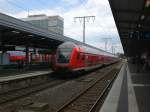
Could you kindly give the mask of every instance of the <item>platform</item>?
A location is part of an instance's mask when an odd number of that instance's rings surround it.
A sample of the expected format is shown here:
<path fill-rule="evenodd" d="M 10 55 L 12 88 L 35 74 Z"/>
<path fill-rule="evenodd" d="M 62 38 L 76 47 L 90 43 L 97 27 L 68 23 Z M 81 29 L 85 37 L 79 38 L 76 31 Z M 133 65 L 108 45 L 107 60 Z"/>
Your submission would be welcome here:
<path fill-rule="evenodd" d="M 21 79 L 32 77 L 43 75 L 52 73 L 52 70 L 50 69 L 48 70 L 39 70 L 35 71 L 21 72 L 20 74 L 16 73 L 18 75 L 15 75 L 15 73 L 12 75 L 10 75 L 12 73 L 8 73 L 7 71 L 7 75 L 10 74 L 8 75 L 10 76 L 4 76 L 0 77 L 0 84 L 2 82 L 6 82 L 7 81 L 8 82 L 9 81 Z"/>
<path fill-rule="evenodd" d="M 0 94 L 3 94 L 8 92 L 11 91 L 24 88 L 39 84 L 41 84 L 47 81 L 48 81 L 49 77 L 50 77 L 50 73 L 54 72 L 50 69 L 46 69 L 48 70 L 43 70 L 31 71 L 21 72 L 20 74 L 14 75 L 14 74 L 12 75 L 0 77 Z M 11 73 L 12 72 L 8 73 L 11 74 Z"/>
<path fill-rule="evenodd" d="M 136 69 L 135 65 L 125 63 L 119 73 L 117 78 L 114 83 L 103 105 L 100 111 L 101 112 L 149 112 L 150 110 L 150 102 L 149 98 L 150 92 L 150 73 L 146 72 L 142 72 L 142 70 L 138 71 Z M 132 69 L 134 68 L 135 70 Z M 140 69 L 142 69 L 141 67 Z"/>

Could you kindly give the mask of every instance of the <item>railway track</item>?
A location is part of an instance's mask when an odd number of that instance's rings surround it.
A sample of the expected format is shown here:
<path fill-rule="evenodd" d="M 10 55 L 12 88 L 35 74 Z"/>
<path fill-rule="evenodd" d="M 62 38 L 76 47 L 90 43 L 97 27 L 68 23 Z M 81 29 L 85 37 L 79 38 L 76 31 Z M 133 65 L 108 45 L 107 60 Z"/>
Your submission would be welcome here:
<path fill-rule="evenodd" d="M 20 98 L 24 97 L 31 94 L 36 93 L 36 92 L 41 91 L 45 89 L 53 87 L 63 83 L 67 82 L 67 80 L 50 79 L 48 81 L 40 84 L 34 85 L 33 86 L 20 89 L 11 91 L 1 94 L 0 95 L 0 105 L 4 104 L 17 99 Z"/>
<path fill-rule="evenodd" d="M 51 78 L 45 82 L 38 84 L 23 88 L 15 90 L 9 91 L 10 92 L 1 93 L 0 96 L 0 106 L 2 105 L 18 99 L 21 98 L 22 98 L 29 95 L 33 94 L 39 91 L 41 91 L 48 88 L 51 88 L 64 83 L 68 81 L 72 80 L 74 79 L 63 79 L 65 80 L 56 78 Z M 81 76 L 81 77 L 78 78 L 81 79 L 79 78 L 83 79 L 81 78 L 85 76 Z"/>
<path fill-rule="evenodd" d="M 109 66 L 107 67 L 105 69 L 105 67 L 100 70 L 100 73 L 102 73 L 102 74 L 106 73 L 105 75 L 101 75 L 101 78 L 94 82 L 94 84 L 90 86 L 85 90 L 80 93 L 79 94 L 76 98 L 76 96 L 65 104 L 56 110 L 57 112 L 61 112 L 65 111 L 70 112 L 77 112 L 81 110 L 84 112 L 90 111 L 91 112 L 97 104 L 101 99 L 101 98 L 105 92 L 108 88 L 115 76 L 118 70 L 116 69 L 109 69 L 113 67 Z M 27 96 L 43 90 L 57 86 L 69 81 L 71 80 L 69 79 L 66 80 L 50 78 L 48 81 L 40 84 L 29 87 L 24 88 L 8 92 L 4 94 L 0 94 L 0 106 L 2 106 L 8 103 L 11 103 L 11 101 L 15 101 L 21 98 L 23 98 Z M 98 73 L 99 73 L 97 70 L 94 72 L 90 73 L 90 75 L 84 75 L 80 77 L 76 78 L 75 77 L 75 82 L 76 81 L 81 81 L 85 79 L 92 79 L 93 77 L 93 75 L 95 75 L 94 77 L 97 79 L 96 77 L 99 77 L 96 75 L 95 74 Z M 71 79 L 72 80 L 74 80 L 74 79 Z M 107 70 L 107 73 L 106 72 Z M 88 78 L 85 78 L 86 77 Z"/>
<path fill-rule="evenodd" d="M 113 69 L 106 74 L 95 82 L 95 83 L 88 88 L 82 92 L 78 94 L 79 95 L 71 99 L 65 104 L 59 108 L 56 112 L 94 112 L 95 108 L 97 105 L 97 104 L 101 103 L 102 105 L 103 101 L 103 97 L 108 90 L 110 86 L 113 82 L 114 78 L 115 79 L 117 72 L 118 74 L 119 69 L 115 69 L 117 68 Z"/>

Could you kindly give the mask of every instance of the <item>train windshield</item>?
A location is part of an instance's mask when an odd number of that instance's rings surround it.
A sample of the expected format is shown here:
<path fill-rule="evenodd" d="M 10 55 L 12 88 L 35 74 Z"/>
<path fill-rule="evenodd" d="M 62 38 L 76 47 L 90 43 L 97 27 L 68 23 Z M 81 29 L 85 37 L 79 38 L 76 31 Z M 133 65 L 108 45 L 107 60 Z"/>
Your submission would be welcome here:
<path fill-rule="evenodd" d="M 58 50 L 57 54 L 58 52 L 57 61 L 59 63 L 69 63 L 72 51 L 75 45 L 74 44 L 70 42 L 65 42 L 67 43 L 63 43 L 63 44 L 59 46 Z"/>
<path fill-rule="evenodd" d="M 72 50 L 73 49 L 62 48 L 60 49 L 58 49 L 58 63 L 69 63 L 70 58 Z"/>

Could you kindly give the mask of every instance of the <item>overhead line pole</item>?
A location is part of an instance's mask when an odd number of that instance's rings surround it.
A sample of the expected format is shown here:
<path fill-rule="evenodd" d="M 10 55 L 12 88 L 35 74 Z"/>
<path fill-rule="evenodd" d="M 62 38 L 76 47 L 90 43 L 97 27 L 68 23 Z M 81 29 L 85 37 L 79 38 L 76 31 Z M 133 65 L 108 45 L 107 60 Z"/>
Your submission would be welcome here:
<path fill-rule="evenodd" d="M 83 22 L 83 43 L 85 43 L 85 27 L 86 19 L 88 22 L 90 18 L 93 18 L 93 22 L 95 20 L 95 16 L 83 16 L 81 17 L 74 17 L 75 22 L 77 18 L 78 19 L 79 19 L 80 22 L 84 21 Z"/>
<path fill-rule="evenodd" d="M 109 38 L 106 37 L 105 38 L 101 38 L 105 41 L 105 51 L 107 51 L 107 47 L 108 41 L 109 39 L 113 39 L 111 38 L 107 37 Z"/>
<path fill-rule="evenodd" d="M 83 17 L 83 43 L 85 43 L 85 17 Z"/>

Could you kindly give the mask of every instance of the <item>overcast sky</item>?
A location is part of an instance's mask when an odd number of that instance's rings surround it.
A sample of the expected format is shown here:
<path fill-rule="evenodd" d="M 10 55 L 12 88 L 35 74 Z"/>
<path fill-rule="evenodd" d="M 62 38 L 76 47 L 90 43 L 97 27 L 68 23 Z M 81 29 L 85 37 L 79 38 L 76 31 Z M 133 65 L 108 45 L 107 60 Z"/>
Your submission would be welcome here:
<path fill-rule="evenodd" d="M 95 20 L 92 19 L 86 20 L 86 43 L 95 46 L 104 50 L 105 50 L 105 46 L 106 38 L 108 38 L 107 41 L 107 50 L 112 53 L 112 46 L 114 46 L 115 50 L 115 52 L 123 52 L 119 37 L 114 20 L 112 14 L 108 1 L 109 0 L 0 0 L 0 12 L 10 15 L 17 18 L 25 18 L 29 15 L 38 14 L 45 14 L 49 16 L 54 15 L 59 15 L 64 18 L 64 35 L 80 41 L 82 41 L 82 30 L 83 32 L 82 25 L 83 27 L 81 20 L 78 20 L 74 21 L 74 17 L 83 16 L 95 16 Z"/>

